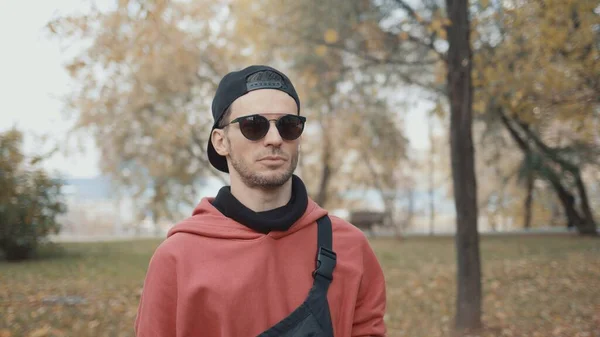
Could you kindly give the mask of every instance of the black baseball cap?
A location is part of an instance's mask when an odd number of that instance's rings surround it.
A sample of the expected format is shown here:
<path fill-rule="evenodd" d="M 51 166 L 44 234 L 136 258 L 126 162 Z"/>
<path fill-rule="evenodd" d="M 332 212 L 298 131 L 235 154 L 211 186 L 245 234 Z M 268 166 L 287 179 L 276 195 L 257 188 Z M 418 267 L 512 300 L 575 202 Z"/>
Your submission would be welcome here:
<path fill-rule="evenodd" d="M 281 72 L 269 66 L 261 65 L 253 65 L 241 70 L 231 72 L 224 76 L 217 88 L 212 104 L 212 113 L 214 121 L 211 132 L 217 127 L 226 110 L 235 100 L 253 90 L 266 89 L 274 89 L 283 91 L 290 95 L 295 101 L 300 112 L 300 104 L 299 99 L 294 87 L 288 77 Z M 209 160 L 213 167 L 223 172 L 229 173 L 225 157 L 218 154 L 213 145 L 209 134 L 207 150 Z M 260 71 L 271 71 L 281 76 L 282 80 L 270 80 L 247 83 L 248 77 Z"/>

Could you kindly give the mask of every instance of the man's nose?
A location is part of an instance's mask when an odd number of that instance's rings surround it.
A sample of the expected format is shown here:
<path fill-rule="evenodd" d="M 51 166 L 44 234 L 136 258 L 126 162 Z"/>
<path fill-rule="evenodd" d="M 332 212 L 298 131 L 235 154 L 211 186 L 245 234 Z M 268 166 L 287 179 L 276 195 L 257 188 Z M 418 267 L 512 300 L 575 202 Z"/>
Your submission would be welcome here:
<path fill-rule="evenodd" d="M 283 141 L 276 126 L 275 121 L 269 121 L 269 129 L 265 137 L 265 145 L 267 145 L 280 146 Z"/>

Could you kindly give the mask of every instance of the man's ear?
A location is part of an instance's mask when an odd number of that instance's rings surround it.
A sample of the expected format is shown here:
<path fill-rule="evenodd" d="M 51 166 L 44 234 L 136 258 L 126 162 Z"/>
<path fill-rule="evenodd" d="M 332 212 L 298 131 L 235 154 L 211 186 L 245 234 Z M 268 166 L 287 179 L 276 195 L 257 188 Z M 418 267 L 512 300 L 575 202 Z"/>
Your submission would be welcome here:
<path fill-rule="evenodd" d="M 221 129 L 214 129 L 211 134 L 211 139 L 213 146 L 218 154 L 222 156 L 227 156 L 229 153 L 229 149 L 225 133 L 225 131 Z"/>

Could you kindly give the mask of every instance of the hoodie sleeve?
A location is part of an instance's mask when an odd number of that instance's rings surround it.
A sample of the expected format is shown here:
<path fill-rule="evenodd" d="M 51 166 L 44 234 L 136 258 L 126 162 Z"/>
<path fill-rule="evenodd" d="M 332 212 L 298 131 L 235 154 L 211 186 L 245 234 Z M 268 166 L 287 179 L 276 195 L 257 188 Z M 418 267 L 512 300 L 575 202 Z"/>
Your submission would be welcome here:
<path fill-rule="evenodd" d="M 151 259 L 147 271 L 139 304 L 137 316 L 135 322 L 135 333 L 136 337 L 164 337 L 176 335 L 177 284 L 176 264 L 173 256 L 163 245 L 158 247 Z"/>
<path fill-rule="evenodd" d="M 386 291 L 384 274 L 375 254 L 366 239 L 363 245 L 363 265 L 364 271 L 359 290 L 354 316 L 352 332 L 352 337 L 365 337 L 367 336 L 380 337 L 386 336 L 386 328 L 384 318 L 386 303 Z"/>

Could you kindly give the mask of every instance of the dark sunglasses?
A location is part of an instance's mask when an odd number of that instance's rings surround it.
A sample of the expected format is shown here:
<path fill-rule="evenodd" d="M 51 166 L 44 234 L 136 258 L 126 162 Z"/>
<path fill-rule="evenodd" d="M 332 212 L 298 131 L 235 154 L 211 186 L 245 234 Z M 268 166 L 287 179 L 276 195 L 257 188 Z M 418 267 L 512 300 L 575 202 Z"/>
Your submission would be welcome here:
<path fill-rule="evenodd" d="M 234 123 L 238 123 L 241 132 L 248 140 L 255 141 L 262 139 L 268 133 L 270 126 L 270 121 L 272 120 L 276 121 L 276 127 L 282 139 L 290 141 L 295 140 L 300 137 L 303 131 L 306 120 L 307 117 L 295 115 L 285 115 L 278 119 L 272 119 L 270 120 L 263 116 L 256 114 L 236 118 L 222 128 Z"/>

